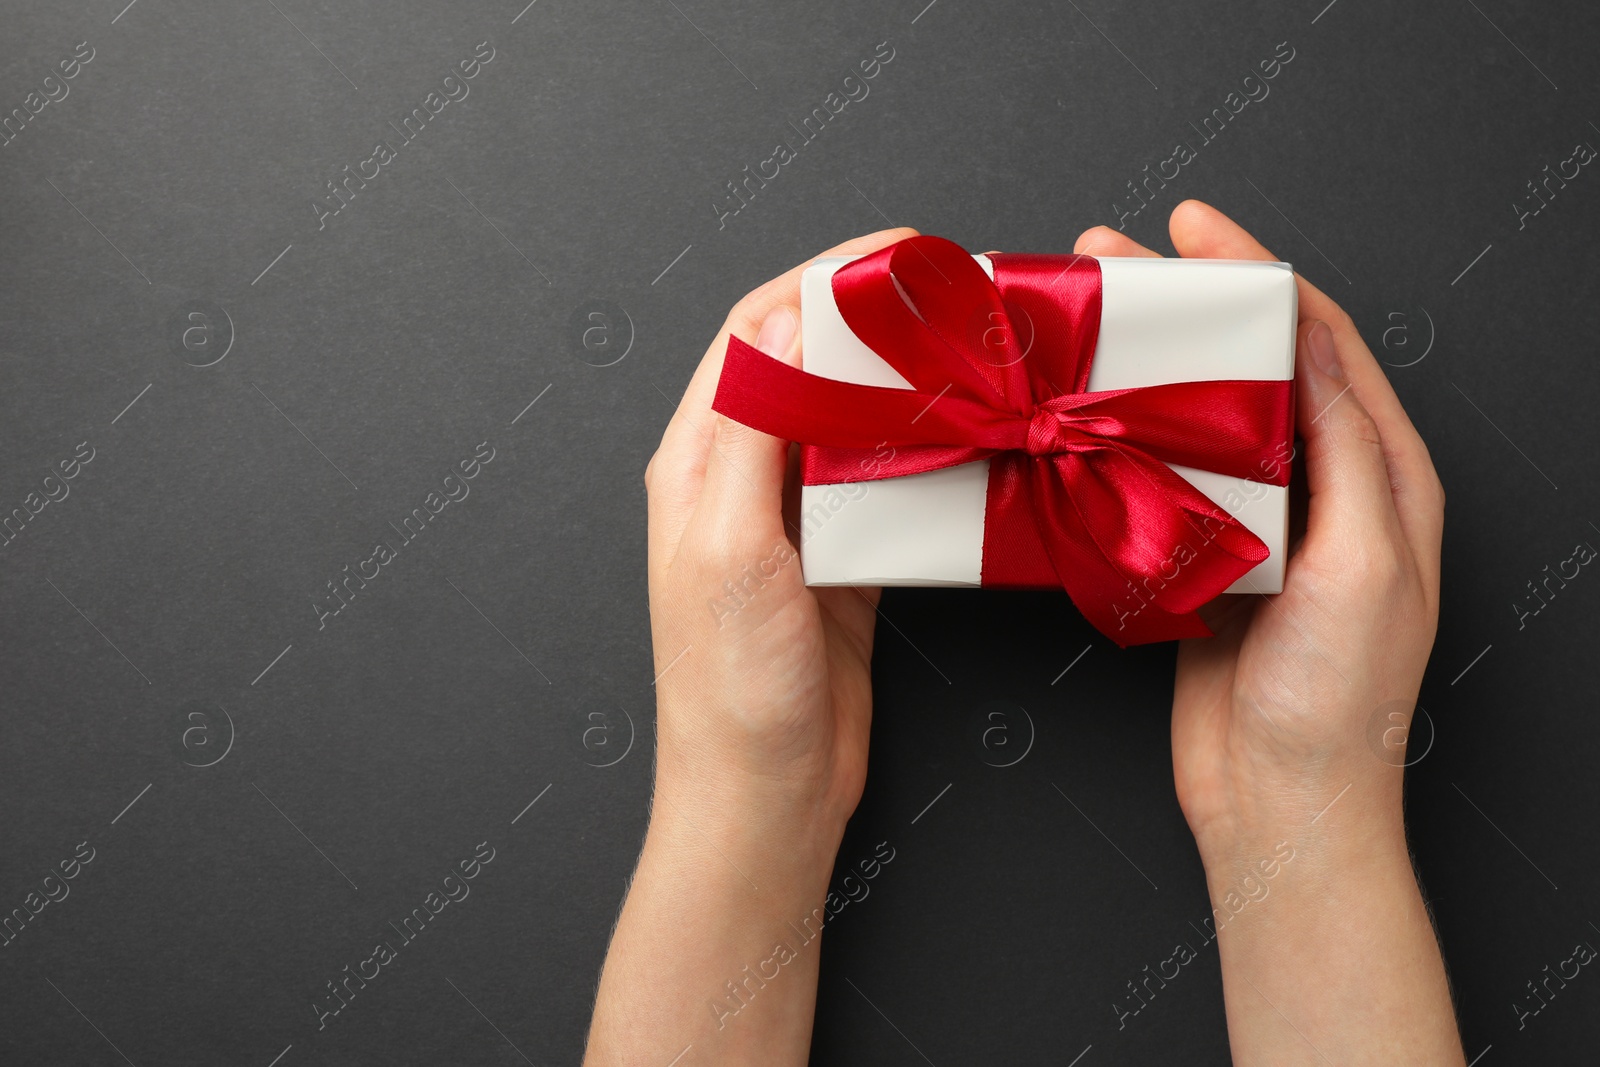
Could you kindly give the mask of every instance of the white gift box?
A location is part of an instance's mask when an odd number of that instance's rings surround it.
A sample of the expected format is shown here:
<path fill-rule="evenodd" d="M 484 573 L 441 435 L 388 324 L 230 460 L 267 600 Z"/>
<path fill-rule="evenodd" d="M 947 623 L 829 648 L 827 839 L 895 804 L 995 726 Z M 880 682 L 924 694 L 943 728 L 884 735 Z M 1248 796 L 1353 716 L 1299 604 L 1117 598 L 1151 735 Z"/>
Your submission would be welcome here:
<path fill-rule="evenodd" d="M 1297 308 L 1293 269 L 1286 263 L 1164 258 L 1100 258 L 1103 312 L 1087 390 L 1091 392 L 1193 381 L 1241 379 L 1292 380 Z M 803 486 L 801 497 L 802 569 L 808 585 L 925 586 L 975 587 L 981 585 L 988 460 L 928 472 L 867 482 Z M 832 273 L 856 257 L 823 257 L 802 273 L 802 367 L 809 373 L 845 382 L 904 389 L 914 387 L 851 332 L 833 301 Z M 1287 535 L 1287 488 L 1178 465 L 1169 466 L 1265 542 L 1271 554 L 1226 590 L 1231 593 L 1276 593 L 1282 591 Z M 993 277 L 988 257 L 973 257 Z"/>

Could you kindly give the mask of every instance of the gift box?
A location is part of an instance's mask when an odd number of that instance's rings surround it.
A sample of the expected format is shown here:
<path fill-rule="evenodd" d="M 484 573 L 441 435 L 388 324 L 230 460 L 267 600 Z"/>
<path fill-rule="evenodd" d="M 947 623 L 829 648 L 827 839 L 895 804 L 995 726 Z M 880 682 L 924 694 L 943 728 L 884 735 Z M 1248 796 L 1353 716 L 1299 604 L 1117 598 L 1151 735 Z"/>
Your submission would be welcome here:
<path fill-rule="evenodd" d="M 939 238 L 916 238 L 868 257 L 827 257 L 810 264 L 801 279 L 803 375 L 748 349 L 725 368 L 717 410 L 806 444 L 798 535 L 807 585 L 1064 587 L 1101 630 L 1123 645 L 1206 632 L 1192 609 L 1220 592 L 1275 593 L 1282 590 L 1287 534 L 1287 473 L 1292 451 L 1292 381 L 1297 307 L 1293 271 L 1286 263 L 1066 256 L 971 256 Z"/>

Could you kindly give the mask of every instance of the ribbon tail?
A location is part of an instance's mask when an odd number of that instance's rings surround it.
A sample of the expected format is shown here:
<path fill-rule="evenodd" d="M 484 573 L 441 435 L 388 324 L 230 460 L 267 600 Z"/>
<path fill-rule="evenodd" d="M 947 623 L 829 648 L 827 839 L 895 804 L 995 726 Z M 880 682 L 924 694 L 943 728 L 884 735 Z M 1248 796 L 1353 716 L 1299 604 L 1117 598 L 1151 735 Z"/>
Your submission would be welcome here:
<path fill-rule="evenodd" d="M 1035 515 L 1050 528 L 1042 537 L 1064 588 L 1094 625 L 1122 646 L 1208 635 L 1212 632 L 1195 612 L 1267 557 L 1268 549 L 1256 536 L 1164 464 L 1127 448 L 1057 456 L 1053 463 L 1035 465 Z"/>
<path fill-rule="evenodd" d="M 851 481 L 900 476 L 981 459 L 992 452 L 1021 447 L 1027 432 L 1027 419 L 949 390 L 933 393 L 844 382 L 811 374 L 764 354 L 735 336 L 730 338 L 712 409 L 738 422 L 786 440 L 801 442 L 821 450 L 852 450 L 826 465 Z M 893 454 L 891 460 L 861 466 L 862 449 L 880 453 L 887 446 Z M 871 468 L 871 474 L 850 473 Z"/>
<path fill-rule="evenodd" d="M 1052 468 L 1012 454 L 1001 454 L 992 459 L 985 533 L 982 585 L 1001 588 L 1038 588 L 1040 573 L 1053 573 L 1072 602 L 1095 628 L 1121 647 L 1210 635 L 1209 627 L 1193 612 L 1173 613 L 1153 603 L 1120 573 L 1100 550 L 1083 516 L 1060 496 L 1059 478 Z"/>

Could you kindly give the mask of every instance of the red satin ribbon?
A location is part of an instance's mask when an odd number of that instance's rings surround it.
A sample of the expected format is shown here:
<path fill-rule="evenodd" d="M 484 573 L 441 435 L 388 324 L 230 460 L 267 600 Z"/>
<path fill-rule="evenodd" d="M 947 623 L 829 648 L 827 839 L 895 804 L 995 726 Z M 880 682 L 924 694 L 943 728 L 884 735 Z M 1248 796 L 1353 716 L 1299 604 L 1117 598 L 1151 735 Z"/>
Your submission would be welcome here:
<path fill-rule="evenodd" d="M 990 459 L 981 579 L 983 586 L 1018 588 L 1061 586 L 1091 623 L 1122 647 L 1211 633 L 1194 612 L 1269 555 L 1261 540 L 1167 466 L 1169 462 L 1281 486 L 1288 482 L 1286 451 L 1293 425 L 1291 382 L 1259 380 L 1202 381 L 1086 393 L 1102 308 L 1099 263 L 1091 257 L 995 254 L 993 282 L 965 250 L 942 238 L 919 235 L 840 267 L 831 280 L 838 309 L 854 334 L 914 386 L 908 391 L 841 382 L 805 373 L 731 337 L 713 408 L 736 421 L 803 445 L 803 482 L 832 485 L 900 476 Z"/>

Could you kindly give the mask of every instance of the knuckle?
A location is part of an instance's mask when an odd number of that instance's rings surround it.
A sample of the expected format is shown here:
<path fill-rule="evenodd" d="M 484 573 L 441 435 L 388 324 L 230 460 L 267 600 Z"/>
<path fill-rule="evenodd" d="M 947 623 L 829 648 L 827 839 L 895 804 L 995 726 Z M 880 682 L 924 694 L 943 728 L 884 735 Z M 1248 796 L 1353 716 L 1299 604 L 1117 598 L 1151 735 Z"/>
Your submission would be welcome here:
<path fill-rule="evenodd" d="M 1445 494 L 1442 483 L 1435 474 L 1428 474 L 1419 479 L 1413 491 L 1416 497 L 1432 512 L 1442 514 L 1445 507 Z"/>
<path fill-rule="evenodd" d="M 1412 574 L 1409 562 L 1396 546 L 1387 540 L 1369 544 L 1352 553 L 1348 563 L 1348 572 L 1361 588 L 1372 591 L 1385 603 L 1399 604 L 1401 596 L 1412 584 Z"/>
<path fill-rule="evenodd" d="M 734 305 L 727 318 L 725 328 L 734 334 L 758 329 L 762 318 L 772 301 L 771 292 L 774 281 L 769 281 L 751 290 Z"/>
<path fill-rule="evenodd" d="M 715 417 L 712 428 L 712 441 L 716 450 L 731 461 L 747 452 L 750 433 L 745 426 L 719 413 Z"/>
<path fill-rule="evenodd" d="M 1446 492 L 1442 481 L 1427 449 L 1426 445 L 1421 445 L 1421 453 L 1426 471 L 1424 481 L 1429 495 L 1436 509 L 1442 513 L 1446 503 Z"/>
<path fill-rule="evenodd" d="M 1352 392 L 1351 401 L 1341 420 L 1352 442 L 1362 449 L 1375 451 L 1381 455 L 1385 447 L 1377 424 L 1366 410 L 1355 400 Z"/>
<path fill-rule="evenodd" d="M 1445 504 L 1445 489 L 1424 443 L 1413 434 L 1405 447 L 1385 448 L 1385 460 L 1389 467 L 1392 490 L 1397 499 L 1403 496 L 1430 512 L 1442 514 Z"/>
<path fill-rule="evenodd" d="M 1415 435 L 1415 453 L 1418 468 L 1423 472 L 1421 480 L 1428 494 L 1441 510 L 1444 506 L 1445 494 L 1443 484 L 1427 444 L 1421 439 L 1420 435 Z"/>
<path fill-rule="evenodd" d="M 1408 556 L 1390 546 L 1390 550 L 1380 554 L 1376 567 L 1375 579 L 1391 598 L 1391 602 L 1405 602 L 1406 596 L 1416 589 L 1416 576 Z"/>
<path fill-rule="evenodd" d="M 709 591 L 711 595 L 718 595 L 732 589 L 732 581 L 743 561 L 739 545 L 723 531 L 706 531 L 694 544 L 694 569 L 695 581 Z"/>
<path fill-rule="evenodd" d="M 725 453 L 731 447 L 735 444 L 735 424 L 725 416 L 718 413 L 713 416 L 711 431 L 711 441 L 713 448 Z"/>

